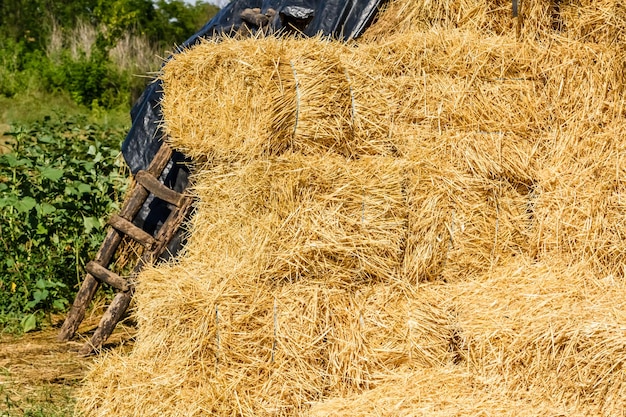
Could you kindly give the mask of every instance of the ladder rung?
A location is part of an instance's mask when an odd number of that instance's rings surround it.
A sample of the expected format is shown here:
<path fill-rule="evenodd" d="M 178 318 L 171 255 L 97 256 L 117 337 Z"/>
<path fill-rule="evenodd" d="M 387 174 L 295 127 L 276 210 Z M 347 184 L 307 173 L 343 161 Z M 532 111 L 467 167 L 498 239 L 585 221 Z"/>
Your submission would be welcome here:
<path fill-rule="evenodd" d="M 147 172 L 142 170 L 137 173 L 135 177 L 138 183 L 157 197 L 176 206 L 180 206 L 183 195 L 167 187 L 156 178 Z"/>
<path fill-rule="evenodd" d="M 95 277 L 108 284 L 116 288 L 121 291 L 127 291 L 129 288 L 127 283 L 125 279 L 107 269 L 94 261 L 90 261 L 85 267 L 86 271 Z"/>
<path fill-rule="evenodd" d="M 156 241 L 150 234 L 146 232 L 142 229 L 138 227 L 128 220 L 118 215 L 114 215 L 108 220 L 108 224 L 117 230 L 127 235 L 133 239 L 141 244 L 148 249 L 152 248 Z"/>

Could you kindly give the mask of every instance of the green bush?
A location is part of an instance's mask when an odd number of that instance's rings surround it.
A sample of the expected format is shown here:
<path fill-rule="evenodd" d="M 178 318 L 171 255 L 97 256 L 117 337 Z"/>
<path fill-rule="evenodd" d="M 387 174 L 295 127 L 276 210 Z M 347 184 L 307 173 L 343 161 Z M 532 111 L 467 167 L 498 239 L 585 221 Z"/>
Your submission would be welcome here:
<path fill-rule="evenodd" d="M 62 80 L 62 84 L 54 86 L 69 92 L 74 101 L 78 104 L 89 106 L 97 105 L 106 108 L 111 108 L 128 102 L 127 96 L 130 89 L 131 74 L 125 74 L 106 59 L 102 58 L 102 54 L 92 54 L 89 58 L 83 57 L 76 60 L 66 57 L 62 62 L 62 66 L 57 70 L 61 73 L 58 80 Z M 48 81 L 53 82 L 52 77 Z"/>
<path fill-rule="evenodd" d="M 96 106 L 103 107 L 108 109 L 129 104 L 130 87 L 136 80 L 131 73 L 115 66 L 100 52 L 93 53 L 88 57 L 84 54 L 73 58 L 67 50 L 53 59 L 47 56 L 44 52 L 38 50 L 27 52 L 21 42 L 6 41 L 0 45 L 0 90 L 0 94 L 9 97 L 24 93 L 41 91 L 50 92 L 67 91 L 76 103 L 90 107 Z"/>
<path fill-rule="evenodd" d="M 66 308 L 79 281 L 84 273 L 83 268 L 85 262 L 94 256 L 103 238 L 104 218 L 111 212 L 119 209 L 118 204 L 127 182 L 119 155 L 119 148 L 125 132 L 121 129 L 112 129 L 86 123 L 85 119 L 76 118 L 64 121 L 55 121 L 47 117 L 44 121 L 25 127 L 14 128 L 11 134 L 15 140 L 12 152 L 0 156 L 0 328 L 20 320 L 24 331 L 32 329 L 48 312 L 61 311 Z"/>

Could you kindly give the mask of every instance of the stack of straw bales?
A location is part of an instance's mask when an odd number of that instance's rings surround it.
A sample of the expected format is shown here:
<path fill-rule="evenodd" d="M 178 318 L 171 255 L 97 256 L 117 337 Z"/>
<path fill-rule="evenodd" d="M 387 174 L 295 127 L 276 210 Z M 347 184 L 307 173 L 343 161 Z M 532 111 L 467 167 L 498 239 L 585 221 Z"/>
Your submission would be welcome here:
<path fill-rule="evenodd" d="M 319 39 L 264 39 L 208 41 L 176 57 L 164 68 L 164 113 L 171 144 L 194 158 L 197 207 L 185 253 L 176 261 L 146 270 L 139 278 L 136 297 L 139 334 L 131 355 L 109 354 L 92 369 L 77 405 L 85 415 L 316 415 L 617 415 L 626 408 L 626 79 L 622 3 L 609 1 L 559 2 L 561 26 L 553 30 L 553 4 L 543 1 L 523 2 L 525 24 L 517 36 L 505 2 L 393 2 L 359 45 L 346 45 Z"/>

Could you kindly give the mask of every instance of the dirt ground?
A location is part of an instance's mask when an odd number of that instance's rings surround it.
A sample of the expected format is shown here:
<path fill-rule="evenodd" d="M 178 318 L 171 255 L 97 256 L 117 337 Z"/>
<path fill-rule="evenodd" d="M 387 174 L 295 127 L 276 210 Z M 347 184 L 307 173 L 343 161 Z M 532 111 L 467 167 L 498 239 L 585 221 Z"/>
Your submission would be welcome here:
<path fill-rule="evenodd" d="M 64 317 L 53 317 L 53 325 L 45 329 L 20 336 L 0 333 L 0 417 L 27 416 L 72 416 L 74 412 L 74 395 L 95 356 L 81 357 L 78 352 L 84 341 L 88 339 L 97 326 L 98 316 L 91 314 L 80 327 L 76 337 L 70 342 L 59 343 L 56 338 Z M 103 349 L 131 349 L 134 330 L 130 325 L 119 325 Z"/>

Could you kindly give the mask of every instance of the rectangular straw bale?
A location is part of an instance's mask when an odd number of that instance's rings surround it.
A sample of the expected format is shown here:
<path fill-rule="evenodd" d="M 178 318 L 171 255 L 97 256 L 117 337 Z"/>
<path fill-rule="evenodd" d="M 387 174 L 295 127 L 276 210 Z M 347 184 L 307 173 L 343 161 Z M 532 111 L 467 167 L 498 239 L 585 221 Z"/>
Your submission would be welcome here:
<path fill-rule="evenodd" d="M 286 42 L 259 42 L 255 39 L 239 40 L 227 39 L 222 42 L 204 41 L 192 49 L 177 54 L 167 63 L 161 76 L 165 93 L 161 104 L 166 119 L 165 130 L 175 147 L 194 159 L 204 159 L 216 156 L 227 159 L 251 154 L 258 155 L 272 151 L 273 144 L 257 133 L 271 131 L 272 115 L 267 110 L 271 105 L 272 98 L 280 94 L 281 86 L 276 74 L 276 65 L 285 54 L 285 49 L 290 45 Z"/>
<path fill-rule="evenodd" d="M 538 62 L 542 61 L 549 50 L 548 46 L 533 42 L 518 42 L 513 37 L 488 35 L 472 31 L 450 28 L 431 28 L 424 31 L 412 31 L 387 36 L 375 42 L 359 44 L 359 53 L 371 56 L 386 78 L 402 75 L 413 75 L 418 77 L 424 73 L 428 74 L 437 73 L 463 78 L 475 78 L 481 80 L 520 79 L 531 79 Z M 421 80 L 415 80 L 417 86 Z"/>
<path fill-rule="evenodd" d="M 509 388 L 518 391 L 533 390 L 555 403 L 587 408 L 589 415 L 615 415 L 625 408 L 626 376 L 623 371 L 626 355 L 623 347 L 626 342 L 624 280 L 615 276 L 597 275 L 586 261 L 570 265 L 555 256 L 554 260 L 536 263 L 529 258 L 510 263 L 474 281 L 459 282 L 450 288 L 456 308 L 461 341 L 459 350 L 464 356 L 470 371 L 488 378 L 501 378 Z"/>
<path fill-rule="evenodd" d="M 389 87 L 394 110 L 393 123 L 402 126 L 407 123 L 422 125 L 439 133 L 447 128 L 480 131 L 513 133 L 532 140 L 545 131 L 580 120 L 596 126 L 608 123 L 617 117 L 624 117 L 625 65 L 623 48 L 613 45 L 596 45 L 562 39 L 543 44 L 535 43 L 519 43 L 505 37 L 482 38 L 475 33 L 446 30 L 402 35 L 388 39 L 381 43 L 360 48 L 358 53 L 370 56 L 374 66 L 382 71 L 391 81 Z"/>
<path fill-rule="evenodd" d="M 519 3 L 519 18 L 512 18 L 512 3 L 507 0 L 492 0 L 488 1 L 470 0 L 458 0 L 442 2 L 434 2 L 423 0 L 397 0 L 389 3 L 378 19 L 366 32 L 364 38 L 369 41 L 379 40 L 395 33 L 406 33 L 435 27 L 448 28 L 461 28 L 485 35 L 514 35 L 518 33 L 530 40 L 560 36 L 587 42 L 610 43 L 626 41 L 623 28 L 626 15 L 623 4 L 618 0 L 580 0 L 564 2 L 545 0 L 527 0 Z"/>
<path fill-rule="evenodd" d="M 441 133 L 450 130 L 458 130 L 481 133 L 508 134 L 530 137 L 545 127 L 545 108 L 543 101 L 538 99 L 536 82 L 523 80 L 480 80 L 470 76 L 463 78 L 437 73 L 428 74 L 423 73 L 417 79 L 410 77 L 401 77 L 395 84 L 395 102 L 399 104 L 400 110 L 395 114 L 394 122 L 400 128 L 405 124 L 419 124 L 433 132 Z"/>
<path fill-rule="evenodd" d="M 207 247 L 220 252 L 218 259 L 235 258 L 235 263 L 246 262 L 270 281 L 321 280 L 333 280 L 340 286 L 362 282 L 395 280 L 402 258 L 406 233 L 406 205 L 403 192 L 404 166 L 402 161 L 380 157 L 370 157 L 348 162 L 343 158 L 329 155 L 320 158 L 308 157 L 293 154 L 274 159 L 216 167 L 204 174 L 209 180 L 196 182 L 195 191 L 200 197 L 199 213 L 193 227 L 189 250 L 192 255 L 206 253 Z"/>
<path fill-rule="evenodd" d="M 390 372 L 405 365 L 416 366 L 439 366 L 452 361 L 452 353 L 449 348 L 453 335 L 452 316 L 449 312 L 444 290 L 438 286 L 423 286 L 419 288 L 402 285 L 376 285 L 368 288 L 363 288 L 347 297 L 343 301 L 338 298 L 329 299 L 328 310 L 328 332 L 325 338 L 327 344 L 328 366 L 328 377 L 327 382 L 334 395 L 344 395 L 357 389 L 370 389 L 378 385 Z"/>
<path fill-rule="evenodd" d="M 270 155 L 278 155 L 288 150 L 308 154 L 338 153 L 347 157 L 362 155 L 389 155 L 394 151 L 386 129 L 390 103 L 379 88 L 382 84 L 375 72 L 361 73 L 355 65 L 351 47 L 319 38 L 303 40 L 271 38 L 248 40 L 225 39 L 220 42 L 204 42 L 176 56 L 164 68 L 161 77 L 165 90 L 162 106 L 166 118 L 165 129 L 173 145 L 195 159 L 201 160 L 214 157 L 224 160 L 248 159 Z"/>
<path fill-rule="evenodd" d="M 588 416 L 588 409 L 574 406 L 568 407 L 541 399 L 541 393 L 534 390 L 523 392 L 513 392 L 503 387 L 497 379 L 489 379 L 475 375 L 460 367 L 449 366 L 436 368 L 410 368 L 390 375 L 384 382 L 375 388 L 360 394 L 332 399 L 314 404 L 309 415 L 316 417 L 344 416 L 363 417 L 375 416 L 388 417 L 500 416 L 521 417 L 548 416 Z"/>
<path fill-rule="evenodd" d="M 409 208 L 409 230 L 404 262 L 404 271 L 408 279 L 413 281 L 438 279 L 457 280 L 481 273 L 529 250 L 528 236 L 531 223 L 528 215 L 529 195 L 524 176 L 516 179 L 515 172 L 521 172 L 527 156 L 517 154 L 517 144 L 499 148 L 509 155 L 502 157 L 498 156 L 498 142 L 488 135 L 470 136 L 468 140 L 450 135 L 437 140 L 427 139 L 412 142 L 413 147 L 409 160 L 413 163 L 407 189 L 407 196 Z M 487 150 L 494 153 L 476 155 L 476 150 Z M 481 164 L 486 167 L 481 173 L 474 164 Z M 501 173 L 491 172 L 501 168 Z M 512 170 L 506 174 L 505 169 Z"/>
<path fill-rule="evenodd" d="M 535 224 L 532 240 L 534 250 L 542 260 L 557 257 L 575 260 L 584 259 L 601 274 L 625 276 L 626 250 L 624 228 L 626 224 L 626 131 L 623 123 L 615 123 L 597 132 L 584 131 L 580 137 L 569 132 L 555 135 L 550 142 L 554 152 L 545 160 L 544 169 L 538 173 L 532 210 Z"/>

